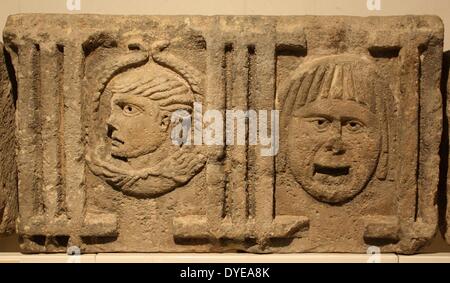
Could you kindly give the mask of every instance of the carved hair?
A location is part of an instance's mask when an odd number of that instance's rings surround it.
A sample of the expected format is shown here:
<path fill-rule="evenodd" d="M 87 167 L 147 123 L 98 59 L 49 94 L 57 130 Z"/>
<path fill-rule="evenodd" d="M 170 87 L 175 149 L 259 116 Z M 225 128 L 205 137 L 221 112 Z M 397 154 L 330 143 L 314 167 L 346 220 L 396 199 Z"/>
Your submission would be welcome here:
<path fill-rule="evenodd" d="M 317 58 L 302 64 L 292 75 L 289 79 L 288 89 L 284 97 L 280 97 L 282 109 L 289 112 L 319 99 L 335 99 L 347 101 L 355 101 L 365 106 L 375 114 L 377 110 L 376 94 L 374 82 L 376 81 L 377 76 L 373 62 L 365 57 L 353 55 L 337 55 Z"/>
<path fill-rule="evenodd" d="M 176 74 L 152 62 L 143 66 L 120 74 L 113 78 L 106 89 L 114 94 L 117 93 L 125 93 L 145 97 L 157 101 L 161 110 L 172 112 L 180 109 L 190 111 L 192 110 L 194 99 L 193 93 L 188 85 Z"/>
<path fill-rule="evenodd" d="M 172 84 L 177 77 L 190 90 L 193 97 L 191 105 L 196 101 L 201 102 L 203 98 L 201 88 L 203 74 L 180 59 L 164 51 L 169 45 L 169 41 L 159 41 L 151 45 L 150 51 L 137 51 L 125 53 L 118 50 L 108 49 L 109 57 L 101 52 L 95 53 L 92 59 L 87 62 L 87 69 L 92 71 L 86 73 L 84 88 L 84 92 L 89 94 L 93 93 L 92 98 L 94 106 L 94 111 L 98 110 L 100 98 L 110 82 L 135 71 L 139 72 L 150 66 L 156 71 L 156 73 L 160 72 L 166 76 L 167 81 L 172 80 Z M 148 78 L 148 72 L 143 72 L 143 80 L 133 82 L 142 85 L 148 83 L 153 77 Z M 151 99 L 160 100 L 156 95 Z M 118 85 L 117 90 L 124 89 Z M 186 105 L 180 104 L 182 110 Z M 96 60 L 102 60 L 99 65 Z M 153 74 L 155 77 L 159 74 Z M 166 107 L 168 111 L 170 107 Z"/>

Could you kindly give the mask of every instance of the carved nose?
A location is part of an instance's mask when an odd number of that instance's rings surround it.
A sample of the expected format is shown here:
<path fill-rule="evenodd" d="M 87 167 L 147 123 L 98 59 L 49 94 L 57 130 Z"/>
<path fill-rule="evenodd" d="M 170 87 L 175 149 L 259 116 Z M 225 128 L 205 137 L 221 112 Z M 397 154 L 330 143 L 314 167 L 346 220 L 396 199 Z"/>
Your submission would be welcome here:
<path fill-rule="evenodd" d="M 117 124 L 118 124 L 115 117 L 113 116 L 115 115 L 110 115 L 107 120 L 106 122 L 108 126 L 108 127 L 112 127 L 117 130 L 118 130 L 118 128 Z"/>
<path fill-rule="evenodd" d="M 107 120 L 106 123 L 109 125 L 113 126 L 114 122 L 114 117 L 113 119 L 112 115 L 110 115 Z"/>
<path fill-rule="evenodd" d="M 112 136 L 113 132 L 117 130 L 116 128 L 108 123 L 107 126 L 107 136 L 108 138 L 112 138 Z"/>
<path fill-rule="evenodd" d="M 337 155 L 344 154 L 346 151 L 344 143 L 341 138 L 340 136 L 336 136 L 327 141 L 327 142 L 325 145 L 325 146 L 326 151 L 330 151 L 334 154 L 332 155 Z"/>
<path fill-rule="evenodd" d="M 118 130 L 118 127 L 117 127 L 115 122 L 113 118 L 110 116 L 106 122 L 107 126 L 107 135 L 110 139 L 112 137 L 112 133 L 117 130 Z"/>

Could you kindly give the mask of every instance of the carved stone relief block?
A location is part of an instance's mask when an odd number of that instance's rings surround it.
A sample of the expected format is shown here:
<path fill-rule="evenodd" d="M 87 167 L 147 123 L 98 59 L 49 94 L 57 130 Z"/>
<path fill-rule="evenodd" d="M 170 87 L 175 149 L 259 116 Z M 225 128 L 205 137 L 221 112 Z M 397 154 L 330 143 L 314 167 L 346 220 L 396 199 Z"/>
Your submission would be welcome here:
<path fill-rule="evenodd" d="M 308 217 L 310 224 L 308 236 L 296 239 L 288 247 L 312 251 L 323 251 L 343 252 L 349 248 L 362 252 L 370 245 L 378 246 L 382 249 L 403 253 L 414 252 L 434 236 L 437 221 L 435 200 L 438 178 L 438 168 L 441 119 L 439 85 L 442 41 L 440 24 L 429 18 L 415 18 L 413 26 L 398 28 L 401 20 L 395 23 L 390 19 L 382 23 L 375 19 L 353 25 L 344 19 L 335 19 L 342 32 L 317 30 L 314 36 L 321 41 L 308 40 L 307 56 L 283 55 L 279 61 L 279 69 L 286 70 L 286 74 L 281 73 L 277 95 L 278 108 L 281 112 L 280 127 L 281 152 L 276 158 L 276 181 L 275 196 L 277 213 L 284 214 L 300 213 Z M 422 34 L 416 23 L 428 21 L 427 27 L 434 27 L 434 32 Z M 298 64 L 290 66 L 291 57 L 297 57 Z M 392 28 L 396 33 L 385 33 Z"/>
<path fill-rule="evenodd" d="M 22 249 L 26 252 L 60 252 L 71 246 L 79 246 L 85 252 L 222 252 L 226 251 L 275 252 L 365 252 L 369 246 L 379 246 L 383 252 L 413 253 L 427 243 L 436 232 L 437 222 L 436 198 L 439 173 L 439 147 L 442 128 L 442 105 L 439 87 L 442 58 L 443 26 L 439 18 L 423 16 L 357 18 L 353 17 L 137 16 L 51 15 L 18 15 L 9 17 L 3 37 L 11 55 L 17 79 L 17 124 L 19 196 L 20 212 L 18 231 L 23 240 Z M 240 110 L 248 116 L 243 133 L 244 144 L 228 143 L 229 134 L 240 131 L 230 127 L 227 110 Z M 193 134 L 174 145 L 173 129 L 181 124 L 173 113 L 184 113 L 190 117 L 188 127 Z M 216 117 L 224 132 L 214 133 L 228 142 L 211 144 L 206 136 L 211 123 L 204 123 L 208 115 Z M 271 151 L 262 140 L 262 133 L 271 133 Z M 257 117 L 258 131 L 253 131 L 252 118 Z"/>

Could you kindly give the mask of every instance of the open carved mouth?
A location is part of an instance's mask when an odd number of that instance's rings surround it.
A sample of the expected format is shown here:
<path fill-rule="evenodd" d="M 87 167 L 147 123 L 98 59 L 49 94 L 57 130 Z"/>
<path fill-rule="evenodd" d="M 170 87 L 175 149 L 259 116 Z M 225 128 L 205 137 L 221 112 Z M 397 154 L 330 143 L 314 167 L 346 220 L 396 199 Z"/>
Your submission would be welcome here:
<path fill-rule="evenodd" d="M 327 166 L 316 164 L 314 164 L 314 171 L 313 175 L 319 174 L 333 176 L 335 177 L 344 176 L 348 175 L 350 170 L 350 166 Z"/>
<path fill-rule="evenodd" d="M 111 137 L 111 141 L 112 139 L 111 144 L 114 146 L 116 146 L 124 144 L 125 143 L 121 140 L 115 137 Z"/>

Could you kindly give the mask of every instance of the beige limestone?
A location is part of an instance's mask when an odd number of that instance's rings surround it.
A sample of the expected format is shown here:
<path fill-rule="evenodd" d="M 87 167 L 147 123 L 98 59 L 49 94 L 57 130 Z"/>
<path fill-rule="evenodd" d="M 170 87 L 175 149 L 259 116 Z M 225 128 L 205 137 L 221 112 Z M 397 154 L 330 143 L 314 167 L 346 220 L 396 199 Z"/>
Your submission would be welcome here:
<path fill-rule="evenodd" d="M 366 253 L 372 245 L 381 248 L 381 252 L 415 253 L 436 234 L 437 220 L 436 202 L 439 173 L 439 148 L 442 131 L 442 101 L 439 89 L 442 62 L 443 26 L 440 18 L 429 16 L 373 17 L 367 18 L 298 16 L 280 17 L 258 16 L 168 16 L 17 15 L 9 17 L 3 36 L 17 77 L 17 154 L 20 214 L 17 229 L 22 238 L 23 252 L 65 252 L 68 247 L 79 246 L 83 253 L 114 252 L 229 252 L 242 251 L 259 253 L 350 252 Z M 279 153 L 275 156 L 261 156 L 262 145 L 249 145 L 249 132 L 246 145 L 173 145 L 169 136 L 176 123 L 170 116 L 177 110 L 195 112 L 194 103 L 201 103 L 204 110 L 280 110 Z"/>

